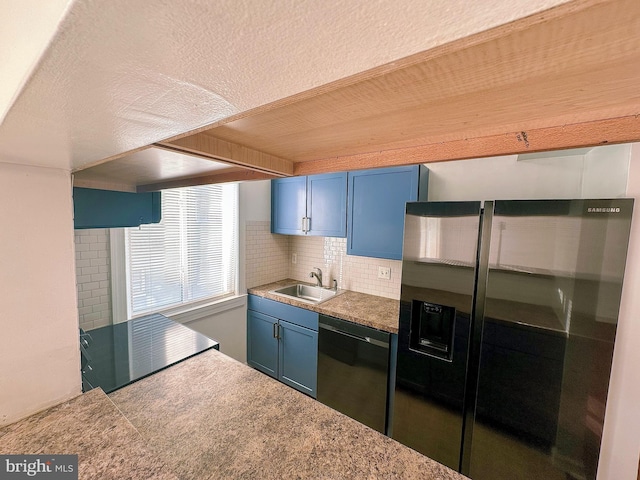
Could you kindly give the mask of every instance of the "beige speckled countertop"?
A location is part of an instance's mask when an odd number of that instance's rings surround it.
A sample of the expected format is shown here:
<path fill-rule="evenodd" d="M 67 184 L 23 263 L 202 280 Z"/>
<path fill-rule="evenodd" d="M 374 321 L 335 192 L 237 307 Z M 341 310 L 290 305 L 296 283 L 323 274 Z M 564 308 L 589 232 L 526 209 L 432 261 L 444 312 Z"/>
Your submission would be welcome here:
<path fill-rule="evenodd" d="M 57 406 L 0 429 L 0 454 L 79 454 L 79 479 L 84 480 L 130 479 L 134 480 L 277 479 L 404 479 L 459 480 L 467 478 L 277 381 L 214 350 L 209 350 L 112 393 L 108 397 L 98 388 Z"/>
<path fill-rule="evenodd" d="M 214 350 L 210 350 L 131 385 L 110 394 L 110 398 L 137 429 L 150 446 L 181 479 L 425 479 L 458 480 L 464 477 L 442 465 L 343 415 L 261 373 Z"/>
<path fill-rule="evenodd" d="M 270 293 L 271 290 L 298 283 L 307 283 L 291 279 L 285 279 L 280 281 L 248 289 L 248 293 L 307 309 L 318 313 L 336 317 L 392 333 L 398 333 L 399 301 L 387 298 L 350 291 L 346 291 L 329 300 L 317 305 L 310 304 Z"/>
<path fill-rule="evenodd" d="M 101 389 L 95 389 L 73 399 L 0 429 L 0 454 L 53 454 L 78 454 L 78 471 L 80 479 L 120 480 L 125 479 L 144 479 L 177 480 L 178 478 L 157 454 L 147 447 L 147 443 L 138 432 L 114 405 Z"/>

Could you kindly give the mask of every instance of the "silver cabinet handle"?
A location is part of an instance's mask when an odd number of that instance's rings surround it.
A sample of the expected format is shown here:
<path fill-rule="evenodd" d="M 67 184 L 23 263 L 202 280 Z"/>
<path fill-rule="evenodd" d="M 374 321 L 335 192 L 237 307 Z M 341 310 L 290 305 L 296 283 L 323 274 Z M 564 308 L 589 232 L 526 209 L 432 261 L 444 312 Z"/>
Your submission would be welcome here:
<path fill-rule="evenodd" d="M 309 232 L 310 228 L 310 218 L 308 217 L 302 217 L 302 231 L 305 233 Z"/>
<path fill-rule="evenodd" d="M 279 324 L 275 323 L 273 325 L 273 338 L 277 339 L 278 338 L 278 334 L 277 329 L 278 325 Z"/>

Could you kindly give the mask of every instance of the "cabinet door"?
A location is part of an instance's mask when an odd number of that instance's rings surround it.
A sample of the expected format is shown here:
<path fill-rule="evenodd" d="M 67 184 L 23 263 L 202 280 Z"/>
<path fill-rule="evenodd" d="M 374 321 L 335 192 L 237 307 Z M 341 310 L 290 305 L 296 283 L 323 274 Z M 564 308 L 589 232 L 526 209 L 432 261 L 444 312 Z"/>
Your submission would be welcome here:
<path fill-rule="evenodd" d="M 132 227 L 152 223 L 159 223 L 161 219 L 161 192 L 134 193 L 74 187 L 73 191 L 74 229 L 101 228 Z"/>
<path fill-rule="evenodd" d="M 247 317 L 247 363 L 259 370 L 275 378 L 278 376 L 278 340 L 275 335 L 277 327 L 278 319 L 252 310 L 248 310 Z"/>
<path fill-rule="evenodd" d="M 348 219 L 347 254 L 354 255 L 400 260 L 402 255 L 404 220 L 406 202 L 417 200 L 420 177 L 420 170 L 418 166 L 392 168 L 349 172 L 348 177 L 349 198 L 348 207 L 349 215 Z"/>
<path fill-rule="evenodd" d="M 271 181 L 272 209 L 271 215 L 272 217 L 271 227 L 272 233 L 276 233 L 294 235 L 302 235 L 302 219 L 306 216 L 306 181 L 307 177 L 291 177 L 289 178 L 275 179 Z"/>
<path fill-rule="evenodd" d="M 280 320 L 279 380 L 286 384 L 315 398 L 316 397 L 317 375 L 318 332 L 284 321 Z"/>
<path fill-rule="evenodd" d="M 308 235 L 336 237 L 346 237 L 347 188 L 347 172 L 333 174 L 326 174 L 309 176 L 307 180 L 307 216 L 310 220 Z"/>

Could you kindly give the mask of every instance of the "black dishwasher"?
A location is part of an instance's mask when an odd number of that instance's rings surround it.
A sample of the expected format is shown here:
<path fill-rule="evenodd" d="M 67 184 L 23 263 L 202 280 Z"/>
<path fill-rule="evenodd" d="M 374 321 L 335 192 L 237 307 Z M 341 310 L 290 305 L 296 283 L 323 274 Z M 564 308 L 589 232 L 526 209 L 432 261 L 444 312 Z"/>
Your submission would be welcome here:
<path fill-rule="evenodd" d="M 390 334 L 382 331 L 328 316 L 319 315 L 319 340 L 317 391 L 317 400 L 330 407 L 382 433 L 386 432 L 386 421 Z"/>

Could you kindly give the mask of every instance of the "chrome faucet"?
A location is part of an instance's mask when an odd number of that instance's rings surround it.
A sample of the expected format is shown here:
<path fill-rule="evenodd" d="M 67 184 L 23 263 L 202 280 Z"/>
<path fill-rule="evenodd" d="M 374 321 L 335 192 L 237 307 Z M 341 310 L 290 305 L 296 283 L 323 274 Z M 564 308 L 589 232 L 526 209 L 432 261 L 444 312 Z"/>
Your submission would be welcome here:
<path fill-rule="evenodd" d="M 317 282 L 317 286 L 322 287 L 323 283 L 322 278 L 322 272 L 320 268 L 316 267 L 313 268 L 318 272 L 313 271 L 309 273 L 309 277 L 311 278 L 315 277 Z"/>

